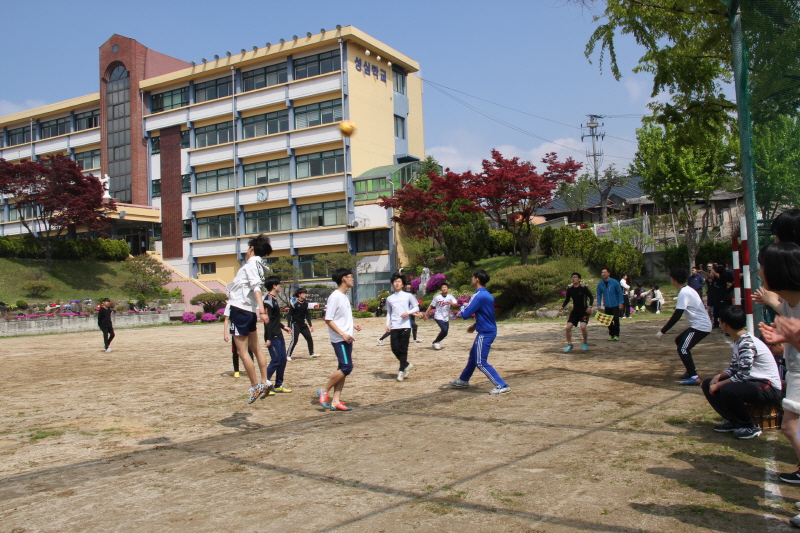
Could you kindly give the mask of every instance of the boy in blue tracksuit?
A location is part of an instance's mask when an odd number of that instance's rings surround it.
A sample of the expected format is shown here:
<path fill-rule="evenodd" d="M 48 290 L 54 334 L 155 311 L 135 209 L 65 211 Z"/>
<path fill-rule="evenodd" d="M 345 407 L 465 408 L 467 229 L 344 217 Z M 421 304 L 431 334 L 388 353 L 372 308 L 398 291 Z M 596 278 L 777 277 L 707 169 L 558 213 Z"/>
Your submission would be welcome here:
<path fill-rule="evenodd" d="M 469 360 L 460 377 L 449 384 L 455 388 L 464 388 L 469 386 L 469 381 L 476 367 L 483 372 L 495 387 L 489 394 L 496 395 L 508 394 L 511 390 L 487 360 L 490 349 L 497 333 L 494 308 L 494 297 L 484 288 L 490 279 L 487 272 L 481 269 L 474 272 L 471 282 L 476 291 L 469 303 L 461 312 L 462 318 L 467 319 L 474 316 L 476 322 L 467 329 L 468 334 L 477 331 L 476 337 L 469 355 Z"/>
<path fill-rule="evenodd" d="M 623 297 L 621 285 L 618 281 L 610 277 L 610 272 L 607 267 L 600 270 L 602 279 L 598 284 L 596 293 L 597 307 L 598 309 L 604 306 L 604 313 L 613 316 L 612 323 L 608 326 L 609 336 L 608 341 L 618 341 L 620 333 L 620 313 L 623 307 Z"/>

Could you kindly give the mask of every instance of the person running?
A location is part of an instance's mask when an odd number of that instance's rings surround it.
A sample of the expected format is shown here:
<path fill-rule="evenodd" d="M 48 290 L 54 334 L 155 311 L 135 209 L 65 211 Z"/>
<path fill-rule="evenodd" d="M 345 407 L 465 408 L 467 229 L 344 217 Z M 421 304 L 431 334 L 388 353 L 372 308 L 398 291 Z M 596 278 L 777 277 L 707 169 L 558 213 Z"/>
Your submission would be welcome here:
<path fill-rule="evenodd" d="M 418 303 L 415 297 L 410 293 L 403 291 L 406 281 L 403 275 L 395 273 L 390 280 L 394 293 L 387 298 L 386 305 L 386 331 L 391 337 L 391 346 L 393 353 L 399 362 L 399 370 L 396 381 L 400 382 L 407 378 L 414 366 L 407 361 L 409 343 L 411 332 L 411 315 L 419 311 Z"/>
<path fill-rule="evenodd" d="M 112 352 L 110 345 L 115 336 L 113 325 L 111 318 L 112 312 L 110 308 L 111 306 L 111 302 L 109 298 L 104 298 L 98 312 L 97 321 L 98 319 L 98 325 L 103 334 L 104 344 L 104 350 L 107 354 Z"/>
<path fill-rule="evenodd" d="M 341 394 L 347 377 L 352 371 L 353 331 L 361 331 L 361 325 L 353 325 L 352 307 L 346 293 L 355 285 L 351 269 L 340 268 L 335 270 L 332 276 L 332 280 L 338 287 L 327 299 L 325 315 L 324 319 L 329 329 L 330 340 L 338 361 L 338 368 L 330 377 L 324 388 L 318 389 L 317 394 L 319 402 L 324 408 L 334 411 L 348 411 L 352 409 L 341 400 Z M 328 394 L 332 388 L 334 392 L 332 398 Z"/>
<path fill-rule="evenodd" d="M 264 308 L 261 289 L 264 269 L 261 258 L 270 255 L 272 251 L 270 240 L 266 235 L 261 234 L 248 241 L 248 249 L 245 256 L 246 263 L 239 270 L 231 283 L 226 286 L 228 301 L 230 305 L 230 320 L 237 350 L 251 383 L 248 404 L 252 403 L 257 399 L 267 397 L 273 385 L 266 377 L 267 367 L 262 345 L 258 338 L 257 321 L 261 320 L 265 325 L 270 321 Z M 248 356 L 248 347 L 255 353 L 260 372 L 260 382 L 253 363 Z"/>
<path fill-rule="evenodd" d="M 290 332 L 292 331 L 281 323 L 281 307 L 277 299 L 281 289 L 280 279 L 274 275 L 265 280 L 265 287 L 268 292 L 264 299 L 264 306 L 270 319 L 265 325 L 264 337 L 265 345 L 269 349 L 270 357 L 270 362 L 267 369 L 267 379 L 271 379 L 274 372 L 275 375 L 274 387 L 271 393 L 289 393 L 293 390 L 283 386 L 284 376 L 287 360 L 285 341 L 283 331 Z"/>
<path fill-rule="evenodd" d="M 619 341 L 620 329 L 620 315 L 623 305 L 623 298 L 622 289 L 618 281 L 610 277 L 610 272 L 608 268 L 601 268 L 601 280 L 598 284 L 596 292 L 598 310 L 604 306 L 604 313 L 613 316 L 612 321 L 608 328 L 609 336 L 608 341 Z"/>
<path fill-rule="evenodd" d="M 594 299 L 592 293 L 586 286 L 581 283 L 582 278 L 580 274 L 576 272 L 571 274 L 571 286 L 567 289 L 564 301 L 558 312 L 562 312 L 572 298 L 573 303 L 573 307 L 568 319 L 565 331 L 567 343 L 564 353 L 567 353 L 573 349 L 572 338 L 572 333 L 571 331 L 573 327 L 580 327 L 583 339 L 582 350 L 584 351 L 588 350 L 588 332 L 587 328 L 590 315 L 592 311 L 592 306 Z"/>
<path fill-rule="evenodd" d="M 225 343 L 231 342 L 231 347 L 233 370 L 233 378 L 239 378 L 240 376 L 239 358 L 235 343 L 233 339 L 233 333 L 230 321 L 230 305 L 227 303 L 223 313 L 224 318 L 223 337 Z M 255 356 L 251 349 L 248 346 L 248 354 L 253 362 L 255 362 Z"/>
<path fill-rule="evenodd" d="M 679 290 L 676 307 L 671 318 L 656 335 L 656 339 L 660 340 L 680 319 L 685 311 L 689 327 L 676 337 L 675 341 L 680 358 L 686 370 L 679 378 L 684 380 L 679 385 L 690 386 L 701 385 L 702 381 L 698 375 L 690 350 L 709 334 L 712 330 L 712 325 L 703 303 L 696 291 L 686 284 L 689 276 L 687 270 L 682 268 L 676 268 L 670 272 L 669 277 L 671 284 Z"/>
<path fill-rule="evenodd" d="M 292 356 L 300 335 L 304 337 L 307 343 L 310 358 L 316 358 L 320 355 L 314 352 L 313 340 L 311 334 L 314 330 L 311 320 L 311 314 L 308 308 L 307 295 L 307 290 L 304 288 L 299 288 L 294 294 L 295 299 L 290 305 L 287 317 L 288 325 L 292 333 L 290 344 L 287 351 L 287 361 L 292 361 Z"/>
<path fill-rule="evenodd" d="M 435 296 L 423 316 L 427 316 L 432 308 L 434 311 L 434 319 L 440 328 L 440 332 L 431 344 L 432 348 L 436 350 L 441 350 L 440 342 L 448 335 L 449 329 L 449 323 L 451 312 L 451 307 L 460 307 L 455 297 L 449 293 L 449 284 L 445 282 L 440 287 L 441 293 Z"/>
<path fill-rule="evenodd" d="M 475 340 L 469 354 L 468 362 L 459 378 L 449 383 L 454 388 L 465 388 L 469 386 L 469 381 L 476 367 L 485 374 L 495 387 L 489 394 L 494 395 L 500 395 L 510 393 L 511 389 L 488 362 L 488 357 L 492 344 L 496 337 L 497 331 L 494 308 L 494 297 L 486 290 L 485 285 L 491 280 L 489 275 L 483 268 L 475 271 L 471 280 L 471 284 L 476 290 L 468 305 L 463 308 L 460 315 L 465 319 L 475 316 L 475 323 L 466 328 L 468 333 L 477 332 Z"/>

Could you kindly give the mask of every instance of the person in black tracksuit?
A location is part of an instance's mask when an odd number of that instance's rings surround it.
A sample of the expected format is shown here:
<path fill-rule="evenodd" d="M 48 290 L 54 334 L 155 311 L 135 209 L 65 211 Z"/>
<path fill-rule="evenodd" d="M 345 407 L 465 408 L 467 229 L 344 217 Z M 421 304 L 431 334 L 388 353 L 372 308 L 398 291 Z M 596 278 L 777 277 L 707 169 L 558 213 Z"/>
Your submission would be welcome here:
<path fill-rule="evenodd" d="M 291 331 L 281 323 L 281 307 L 276 297 L 280 290 L 280 278 L 272 276 L 265 280 L 264 286 L 268 292 L 264 298 L 264 307 L 268 316 L 268 321 L 265 325 L 264 335 L 265 345 L 269 348 L 270 362 L 267 368 L 267 379 L 271 380 L 273 373 L 275 374 L 274 386 L 273 391 L 277 393 L 287 393 L 293 391 L 283 385 L 285 368 L 287 362 L 285 342 L 282 331 Z"/>
<path fill-rule="evenodd" d="M 307 290 L 303 288 L 299 288 L 294 294 L 295 301 L 290 304 L 290 308 L 287 315 L 288 326 L 291 331 L 291 338 L 289 346 L 287 350 L 287 360 L 291 362 L 293 352 L 301 335 L 306 339 L 310 358 L 317 358 L 319 355 L 314 352 L 313 341 L 311 334 L 314 330 L 311 320 L 311 314 L 308 308 L 307 295 Z"/>
<path fill-rule="evenodd" d="M 111 315 L 112 312 L 110 308 L 111 302 L 109 298 L 104 298 L 102 301 L 102 305 L 98 312 L 98 325 L 103 333 L 104 343 L 104 351 L 108 353 L 112 352 L 110 345 L 115 336 Z"/>
<path fill-rule="evenodd" d="M 571 275 L 571 284 L 568 288 L 565 294 L 565 299 L 559 311 L 562 311 L 568 304 L 571 299 L 573 302 L 573 308 L 569 316 L 565 331 L 567 341 L 567 345 L 563 352 L 567 353 L 573 349 L 571 331 L 573 327 L 580 327 L 583 339 L 582 350 L 584 351 L 588 350 L 588 336 L 587 327 L 593 304 L 594 298 L 590 290 L 581 283 L 582 276 L 576 272 Z"/>

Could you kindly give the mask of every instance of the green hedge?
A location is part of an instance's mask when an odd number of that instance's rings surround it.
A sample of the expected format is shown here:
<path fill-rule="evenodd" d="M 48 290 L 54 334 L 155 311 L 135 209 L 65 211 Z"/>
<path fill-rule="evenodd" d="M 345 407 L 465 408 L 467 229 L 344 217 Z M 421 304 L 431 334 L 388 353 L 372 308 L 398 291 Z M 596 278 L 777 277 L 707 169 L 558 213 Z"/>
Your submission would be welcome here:
<path fill-rule="evenodd" d="M 74 260 L 79 259 L 109 261 L 124 261 L 130 254 L 130 249 L 127 243 L 121 240 L 99 238 L 97 239 L 73 239 L 69 240 L 63 239 L 56 241 L 53 250 L 52 258 L 59 260 Z M 20 237 L 0 236 L 0 257 L 36 259 L 45 259 L 44 253 L 32 237 L 27 235 Z"/>
<path fill-rule="evenodd" d="M 486 288 L 493 294 L 497 294 L 496 302 L 499 307 L 505 310 L 510 309 L 521 303 L 534 305 L 561 297 L 560 291 L 564 290 L 570 282 L 569 277 L 571 273 L 577 271 L 584 277 L 588 274 L 581 260 L 576 258 L 564 258 L 541 265 L 523 265 L 508 267 L 493 274 Z"/>
<path fill-rule="evenodd" d="M 546 255 L 557 257 L 572 257 L 580 259 L 587 264 L 599 268 L 609 268 L 613 277 L 618 277 L 624 274 L 635 275 L 640 275 L 644 266 L 644 256 L 635 246 L 627 242 L 619 243 L 607 238 L 598 238 L 591 230 L 578 230 L 565 226 L 555 229 L 549 227 L 544 229 L 539 242 L 540 248 Z"/>
<path fill-rule="evenodd" d="M 710 263 L 725 263 L 732 264 L 732 243 L 729 241 L 706 241 L 699 247 L 696 259 L 696 264 L 703 265 Z M 677 246 L 666 248 L 664 256 L 663 263 L 666 270 L 682 267 L 685 268 L 688 264 L 688 254 L 686 244 L 682 243 Z"/>

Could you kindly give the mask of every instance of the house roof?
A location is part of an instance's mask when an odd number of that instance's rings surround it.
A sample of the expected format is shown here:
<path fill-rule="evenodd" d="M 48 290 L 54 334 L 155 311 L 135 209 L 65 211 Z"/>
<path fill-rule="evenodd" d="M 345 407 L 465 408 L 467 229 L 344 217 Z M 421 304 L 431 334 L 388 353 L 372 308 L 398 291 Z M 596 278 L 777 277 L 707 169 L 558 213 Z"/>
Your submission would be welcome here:
<path fill-rule="evenodd" d="M 413 164 L 413 162 L 409 162 L 407 163 L 403 163 L 391 165 L 386 165 L 372 168 L 366 171 L 357 177 L 357 179 L 363 178 L 374 177 L 378 177 L 383 176 L 390 175 L 408 165 Z"/>
<path fill-rule="evenodd" d="M 642 180 L 641 176 L 633 176 L 630 182 L 622 186 L 612 188 L 609 194 L 609 201 L 610 205 L 616 205 L 613 196 L 627 201 L 640 198 L 645 198 L 645 192 L 639 187 Z M 541 212 L 546 215 L 561 212 L 569 212 L 570 210 L 561 199 L 555 198 L 548 207 Z M 593 193 L 581 209 L 596 208 L 600 207 L 600 193 Z"/>

